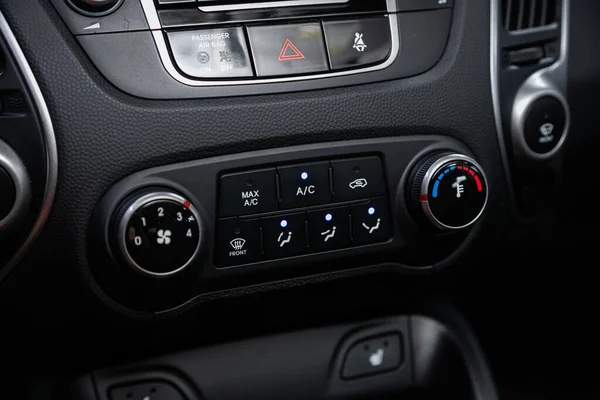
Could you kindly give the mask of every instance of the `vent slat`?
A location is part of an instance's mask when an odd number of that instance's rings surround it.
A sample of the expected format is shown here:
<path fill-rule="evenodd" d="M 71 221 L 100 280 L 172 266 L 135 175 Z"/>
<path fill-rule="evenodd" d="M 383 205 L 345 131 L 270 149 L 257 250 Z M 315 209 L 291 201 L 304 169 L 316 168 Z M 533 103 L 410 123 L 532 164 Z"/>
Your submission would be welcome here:
<path fill-rule="evenodd" d="M 503 15 L 505 29 L 509 31 L 511 30 L 511 16 L 512 4 L 512 0 L 505 0 L 505 6 L 503 9 L 504 14 Z"/>
<path fill-rule="evenodd" d="M 523 24 L 524 20 L 525 0 L 518 0 L 518 11 L 517 26 L 516 30 L 520 30 L 524 29 L 524 28 Z"/>
<path fill-rule="evenodd" d="M 517 31 L 527 29 L 543 27 L 554 23 L 557 21 L 559 1 L 555 0 L 501 0 L 502 21 L 504 28 L 508 31 Z"/>
<path fill-rule="evenodd" d="M 530 0 L 531 2 L 529 11 L 529 15 L 528 28 L 532 28 L 536 26 L 535 24 L 536 8 L 537 1 L 535 0 Z"/>

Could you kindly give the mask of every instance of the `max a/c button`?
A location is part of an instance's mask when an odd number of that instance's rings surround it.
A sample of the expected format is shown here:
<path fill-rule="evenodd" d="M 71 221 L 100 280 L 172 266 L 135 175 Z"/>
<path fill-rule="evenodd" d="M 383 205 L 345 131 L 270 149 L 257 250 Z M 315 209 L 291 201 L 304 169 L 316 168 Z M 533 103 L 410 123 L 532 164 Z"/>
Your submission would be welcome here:
<path fill-rule="evenodd" d="M 278 202 L 276 190 L 276 186 L 275 169 L 264 169 L 255 171 L 223 175 L 221 178 L 220 197 L 220 209 L 219 216 L 221 217 L 245 215 L 273 211 L 278 209 Z"/>

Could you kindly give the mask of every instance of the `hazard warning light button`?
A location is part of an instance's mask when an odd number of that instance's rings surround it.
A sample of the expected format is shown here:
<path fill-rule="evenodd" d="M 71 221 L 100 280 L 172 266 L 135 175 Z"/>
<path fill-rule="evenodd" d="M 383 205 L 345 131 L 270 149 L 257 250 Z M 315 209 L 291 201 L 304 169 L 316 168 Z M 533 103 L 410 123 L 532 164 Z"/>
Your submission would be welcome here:
<path fill-rule="evenodd" d="M 322 72 L 329 70 L 321 23 L 307 23 L 305 24 L 297 24 L 249 27 L 248 30 L 251 48 L 257 72 L 258 77 L 295 75 Z"/>

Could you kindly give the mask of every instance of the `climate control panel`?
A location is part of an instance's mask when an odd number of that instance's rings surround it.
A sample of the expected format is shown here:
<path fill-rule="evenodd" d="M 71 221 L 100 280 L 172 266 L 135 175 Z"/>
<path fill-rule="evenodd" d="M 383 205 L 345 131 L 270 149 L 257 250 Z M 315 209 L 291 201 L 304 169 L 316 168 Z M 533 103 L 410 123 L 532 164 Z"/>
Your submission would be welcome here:
<path fill-rule="evenodd" d="M 294 147 L 212 158 L 142 171 L 119 182 L 99 204 L 91 228 L 90 262 L 99 277 L 122 302 L 150 304 L 154 307 L 173 307 L 203 293 L 256 283 L 332 272 L 360 270 L 378 265 L 414 271 L 428 271 L 453 255 L 473 232 L 471 228 L 484 214 L 490 189 L 484 170 L 463 145 L 448 138 L 433 136 L 418 136 L 343 142 Z M 145 300 L 131 293 L 153 293 Z M 164 298 L 154 296 L 157 289 L 170 295 Z M 104 240 L 105 249 L 96 245 Z"/>

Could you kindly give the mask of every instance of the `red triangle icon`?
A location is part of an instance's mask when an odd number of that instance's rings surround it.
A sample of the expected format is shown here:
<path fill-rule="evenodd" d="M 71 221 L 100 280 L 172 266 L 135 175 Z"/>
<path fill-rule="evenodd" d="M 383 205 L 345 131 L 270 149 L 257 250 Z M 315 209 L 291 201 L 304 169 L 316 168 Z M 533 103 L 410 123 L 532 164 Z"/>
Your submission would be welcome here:
<path fill-rule="evenodd" d="M 289 38 L 286 38 L 279 55 L 278 61 L 302 60 L 306 58 L 302 53 L 292 42 Z"/>

